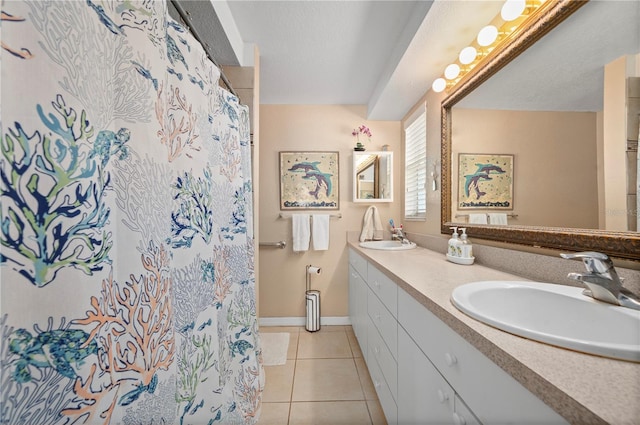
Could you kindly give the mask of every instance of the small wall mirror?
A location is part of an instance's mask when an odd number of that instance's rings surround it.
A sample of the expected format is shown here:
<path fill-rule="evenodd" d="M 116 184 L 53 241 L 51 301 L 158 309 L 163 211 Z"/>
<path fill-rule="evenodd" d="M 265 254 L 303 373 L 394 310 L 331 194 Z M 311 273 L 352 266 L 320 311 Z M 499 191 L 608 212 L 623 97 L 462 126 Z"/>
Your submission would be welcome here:
<path fill-rule="evenodd" d="M 354 152 L 353 159 L 353 201 L 362 203 L 393 202 L 393 153 L 386 151 L 380 151 L 378 152 Z"/>

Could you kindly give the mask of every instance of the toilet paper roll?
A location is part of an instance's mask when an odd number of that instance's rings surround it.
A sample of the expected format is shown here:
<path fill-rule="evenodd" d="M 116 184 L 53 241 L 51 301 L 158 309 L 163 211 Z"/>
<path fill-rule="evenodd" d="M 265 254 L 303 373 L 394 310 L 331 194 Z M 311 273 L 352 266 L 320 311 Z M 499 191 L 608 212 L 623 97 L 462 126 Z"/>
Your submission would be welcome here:
<path fill-rule="evenodd" d="M 308 266 L 307 269 L 307 273 L 310 274 L 320 274 L 321 272 L 321 268 L 313 266 Z"/>

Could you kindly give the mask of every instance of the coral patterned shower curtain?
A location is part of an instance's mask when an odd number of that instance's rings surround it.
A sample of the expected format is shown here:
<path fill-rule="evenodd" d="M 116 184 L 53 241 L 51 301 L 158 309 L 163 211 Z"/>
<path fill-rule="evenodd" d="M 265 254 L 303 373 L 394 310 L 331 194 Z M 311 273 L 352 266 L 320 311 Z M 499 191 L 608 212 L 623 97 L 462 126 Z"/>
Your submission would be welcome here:
<path fill-rule="evenodd" d="M 219 71 L 209 62 L 200 45 L 183 27 L 169 19 L 164 1 L 138 0 L 37 1 L 4 1 L 2 5 L 1 98 L 1 276 L 0 424 L 245 424 L 257 421 L 263 378 L 255 307 L 249 131 L 248 112 L 233 95 L 217 86 Z"/>

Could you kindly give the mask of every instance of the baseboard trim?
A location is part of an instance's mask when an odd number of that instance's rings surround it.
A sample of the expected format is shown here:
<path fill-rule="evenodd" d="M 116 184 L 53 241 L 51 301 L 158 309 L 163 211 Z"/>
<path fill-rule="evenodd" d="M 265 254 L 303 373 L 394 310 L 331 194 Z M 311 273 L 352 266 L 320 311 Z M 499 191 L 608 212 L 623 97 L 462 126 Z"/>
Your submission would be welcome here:
<path fill-rule="evenodd" d="M 305 326 L 306 321 L 306 317 L 261 317 L 259 320 L 259 326 Z M 336 316 L 332 317 L 321 317 L 321 325 L 329 326 L 334 325 L 351 325 L 350 318 L 347 316 Z"/>

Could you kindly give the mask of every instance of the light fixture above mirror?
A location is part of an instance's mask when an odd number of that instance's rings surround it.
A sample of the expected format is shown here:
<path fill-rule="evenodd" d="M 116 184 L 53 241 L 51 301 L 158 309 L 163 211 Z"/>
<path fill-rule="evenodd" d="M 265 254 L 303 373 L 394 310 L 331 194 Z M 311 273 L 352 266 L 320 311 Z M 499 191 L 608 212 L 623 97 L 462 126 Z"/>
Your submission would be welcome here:
<path fill-rule="evenodd" d="M 457 84 L 464 79 L 464 76 L 487 57 L 491 51 L 507 41 L 509 37 L 528 25 L 533 16 L 541 10 L 546 0 L 506 0 L 502 7 L 501 12 L 487 25 L 480 30 L 475 40 L 471 42 L 469 46 L 461 50 L 457 61 L 448 65 L 443 72 L 443 76 L 435 80 L 432 85 L 432 90 L 437 93 L 446 90 L 450 90 Z M 549 0 L 548 4 L 553 3 Z"/>

